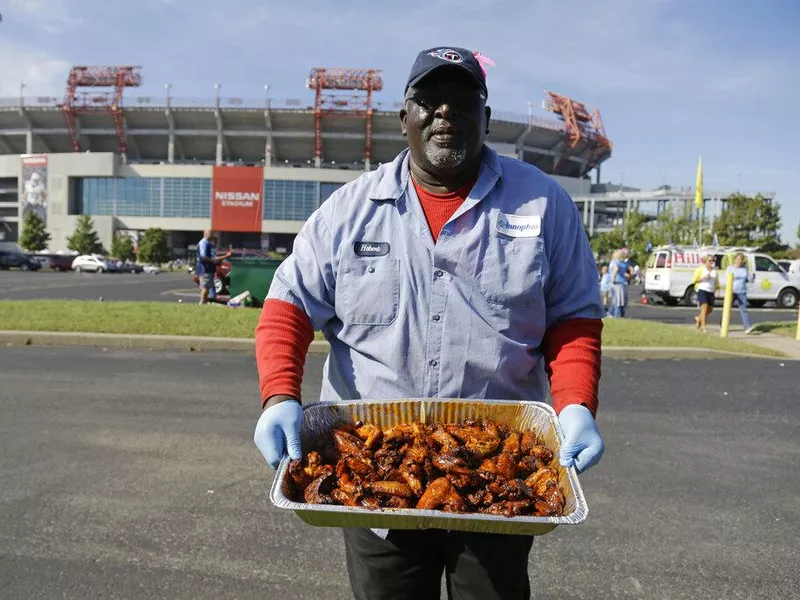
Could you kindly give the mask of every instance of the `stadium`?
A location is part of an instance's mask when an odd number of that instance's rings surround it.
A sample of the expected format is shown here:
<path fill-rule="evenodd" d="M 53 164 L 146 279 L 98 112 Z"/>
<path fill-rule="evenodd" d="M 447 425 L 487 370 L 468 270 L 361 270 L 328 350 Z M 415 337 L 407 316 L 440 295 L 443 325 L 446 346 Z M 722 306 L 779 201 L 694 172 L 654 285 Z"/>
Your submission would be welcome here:
<path fill-rule="evenodd" d="M 379 100 L 382 83 L 380 70 L 312 68 L 306 80 L 305 99 L 271 99 L 266 85 L 261 99 L 220 97 L 220 85 L 214 85 L 216 96 L 205 99 L 173 98 L 168 84 L 162 97 L 134 95 L 141 82 L 140 67 L 74 67 L 69 74 L 64 97 L 24 97 L 0 99 L 0 242 L 15 243 L 26 211 L 35 210 L 45 219 L 52 251 L 65 250 L 79 215 L 91 215 L 103 246 L 109 249 L 114 233 L 124 232 L 135 238 L 152 226 L 166 230 L 175 257 L 187 256 L 208 226 L 220 232 L 221 246 L 290 252 L 293 239 L 311 212 L 340 186 L 392 159 L 407 146 L 396 115 L 402 103 Z M 546 91 L 542 106 L 555 115 L 549 120 L 527 115 L 508 114 L 495 105 L 487 143 L 502 155 L 516 157 L 554 176 L 581 208 L 588 233 L 610 229 L 639 196 L 617 192 L 600 183 L 601 166 L 613 153 L 599 113 L 563 95 Z M 640 199 L 675 200 L 681 195 L 662 191 Z"/>

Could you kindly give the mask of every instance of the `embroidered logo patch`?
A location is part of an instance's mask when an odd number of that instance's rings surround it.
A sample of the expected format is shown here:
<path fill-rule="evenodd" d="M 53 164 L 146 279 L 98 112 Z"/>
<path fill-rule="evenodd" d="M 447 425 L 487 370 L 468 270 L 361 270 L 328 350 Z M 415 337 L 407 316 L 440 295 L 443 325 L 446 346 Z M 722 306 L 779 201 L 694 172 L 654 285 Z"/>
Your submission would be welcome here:
<path fill-rule="evenodd" d="M 357 256 L 366 257 L 384 256 L 388 254 L 390 249 L 390 244 L 387 242 L 378 242 L 356 241 L 354 244 L 354 251 Z"/>
<path fill-rule="evenodd" d="M 460 53 L 454 50 L 450 49 L 439 49 L 429 53 L 430 56 L 453 63 L 460 63 L 464 60 Z"/>
<path fill-rule="evenodd" d="M 540 235 L 541 231 L 541 217 L 537 215 L 523 216 L 525 215 L 510 215 L 499 211 L 496 222 L 496 229 L 498 232 L 511 237 L 535 237 Z"/>

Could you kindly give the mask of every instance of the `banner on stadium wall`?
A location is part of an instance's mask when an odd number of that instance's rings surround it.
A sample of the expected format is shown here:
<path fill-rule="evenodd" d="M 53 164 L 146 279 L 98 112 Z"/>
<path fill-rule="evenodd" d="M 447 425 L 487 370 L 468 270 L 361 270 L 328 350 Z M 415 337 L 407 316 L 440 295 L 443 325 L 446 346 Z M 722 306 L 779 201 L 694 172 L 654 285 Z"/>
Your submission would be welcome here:
<path fill-rule="evenodd" d="M 46 155 L 22 155 L 22 166 L 20 192 L 21 217 L 23 222 L 26 216 L 32 212 L 37 214 L 47 224 L 48 182 L 48 160 Z"/>
<path fill-rule="evenodd" d="M 213 170 L 212 197 L 212 230 L 226 232 L 262 232 L 262 211 L 263 167 L 237 166 L 215 166 Z"/>

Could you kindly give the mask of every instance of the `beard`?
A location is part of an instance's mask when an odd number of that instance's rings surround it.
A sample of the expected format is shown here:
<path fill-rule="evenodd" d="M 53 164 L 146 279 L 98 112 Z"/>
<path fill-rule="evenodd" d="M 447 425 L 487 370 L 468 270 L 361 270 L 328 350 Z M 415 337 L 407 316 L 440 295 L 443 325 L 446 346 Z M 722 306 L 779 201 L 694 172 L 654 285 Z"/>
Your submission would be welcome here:
<path fill-rule="evenodd" d="M 430 141 L 424 147 L 425 156 L 432 166 L 438 169 L 451 169 L 459 167 L 467 158 L 466 144 L 460 143 L 456 146 L 448 146 L 444 147 Z"/>

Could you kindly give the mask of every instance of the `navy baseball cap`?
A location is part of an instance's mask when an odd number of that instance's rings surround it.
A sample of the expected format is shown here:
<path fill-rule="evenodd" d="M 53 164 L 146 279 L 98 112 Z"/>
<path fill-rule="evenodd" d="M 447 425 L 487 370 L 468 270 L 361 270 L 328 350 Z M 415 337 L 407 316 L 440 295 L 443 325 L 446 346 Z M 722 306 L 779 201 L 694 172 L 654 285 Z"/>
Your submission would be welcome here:
<path fill-rule="evenodd" d="M 485 75 L 481 65 L 473 52 L 464 48 L 452 47 L 437 47 L 421 51 L 418 55 L 412 67 L 405 89 L 404 94 L 413 86 L 437 69 L 446 67 L 462 69 L 472 77 L 484 95 L 488 97 Z"/>

